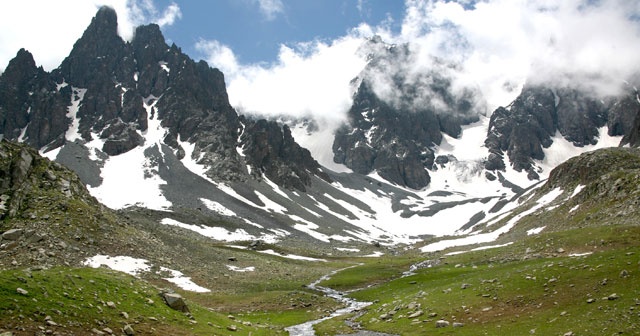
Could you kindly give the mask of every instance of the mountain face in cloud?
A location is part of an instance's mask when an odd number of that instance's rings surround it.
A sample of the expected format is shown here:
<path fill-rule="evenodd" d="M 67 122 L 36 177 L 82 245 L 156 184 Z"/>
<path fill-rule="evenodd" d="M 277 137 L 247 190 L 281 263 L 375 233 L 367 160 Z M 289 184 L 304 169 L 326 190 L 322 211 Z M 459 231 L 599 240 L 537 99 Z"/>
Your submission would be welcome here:
<path fill-rule="evenodd" d="M 412 55 L 407 44 L 399 45 L 388 45 L 376 36 L 364 44 L 359 51 L 367 54 L 368 64 L 359 76 L 352 82 L 356 87 L 353 104 L 348 113 L 348 122 L 337 130 L 333 147 L 335 162 L 343 164 L 361 174 L 368 174 L 375 171 L 383 178 L 397 184 L 420 190 L 429 184 L 430 178 L 427 170 L 432 168 L 435 160 L 433 148 L 442 141 L 443 133 L 456 138 L 461 135 L 461 126 L 478 120 L 478 116 L 485 110 L 475 110 L 476 105 L 473 99 L 478 94 L 469 88 L 453 88 L 450 71 L 453 67 L 440 60 L 433 60 L 433 66 L 423 71 L 414 71 L 406 68 L 411 62 Z"/>

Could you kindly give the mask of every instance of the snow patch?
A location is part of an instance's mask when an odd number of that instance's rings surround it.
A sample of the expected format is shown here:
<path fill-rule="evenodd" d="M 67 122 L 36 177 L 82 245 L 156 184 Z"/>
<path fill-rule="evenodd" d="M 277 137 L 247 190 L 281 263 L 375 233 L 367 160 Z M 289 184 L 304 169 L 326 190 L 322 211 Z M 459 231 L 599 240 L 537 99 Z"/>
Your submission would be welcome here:
<path fill-rule="evenodd" d="M 226 265 L 226 267 L 231 271 L 244 273 L 242 272 L 251 272 L 255 271 L 255 267 L 253 266 L 246 267 L 242 268 L 237 266 L 231 265 Z"/>
<path fill-rule="evenodd" d="M 97 255 L 93 257 L 88 258 L 82 263 L 86 266 L 94 268 L 98 268 L 104 265 L 111 269 L 129 274 L 136 277 L 143 273 L 152 271 L 148 260 L 139 258 L 135 258 L 127 256 L 116 256 L 112 257 L 107 255 Z M 168 273 L 172 276 L 163 279 L 170 282 L 187 291 L 200 292 L 210 292 L 210 290 L 194 283 L 190 278 L 185 276 L 182 272 L 164 267 L 160 267 L 158 274 Z"/>
<path fill-rule="evenodd" d="M 275 232 L 272 234 L 264 234 L 258 237 L 250 234 L 243 229 L 237 228 L 234 232 L 221 227 L 213 227 L 189 224 L 183 223 L 170 218 L 162 218 L 161 224 L 179 227 L 185 229 L 195 232 L 203 236 L 216 240 L 230 242 L 238 241 L 259 240 L 265 241 L 267 243 L 275 243 L 288 234 L 285 232 Z"/>
<path fill-rule="evenodd" d="M 168 67 L 168 63 L 165 61 L 159 61 L 158 63 L 161 68 L 168 73 L 170 73 L 170 68 Z"/>
<path fill-rule="evenodd" d="M 540 198 L 533 207 L 516 215 L 512 218 L 502 227 L 491 232 L 477 234 L 455 239 L 442 240 L 425 246 L 421 248 L 421 252 L 433 252 L 443 250 L 450 247 L 477 244 L 494 241 L 502 234 L 508 232 L 523 218 L 539 210 L 555 200 L 559 196 L 563 193 L 563 190 L 559 188 L 555 188 Z"/>
<path fill-rule="evenodd" d="M 351 252 L 360 252 L 360 249 L 354 248 L 346 248 L 336 247 L 335 249 L 340 251 Z"/>
<path fill-rule="evenodd" d="M 585 185 L 578 185 L 569 198 L 572 198 L 581 192 L 585 187 Z"/>
<path fill-rule="evenodd" d="M 538 234 L 543 230 L 544 230 L 546 226 L 542 226 L 542 227 L 535 228 L 533 229 L 527 230 L 527 235 L 533 235 Z"/>
<path fill-rule="evenodd" d="M 289 259 L 300 260 L 318 262 L 325 262 L 328 260 L 315 258 L 296 255 L 290 254 L 283 254 L 276 252 L 271 249 L 267 249 L 269 250 L 265 250 L 257 251 L 260 253 L 272 255 L 281 257 Z"/>
<path fill-rule="evenodd" d="M 367 255 L 362 256 L 364 257 L 370 257 L 374 258 L 383 256 L 384 254 L 385 253 L 378 251 L 377 251 L 373 252 L 374 253 Z"/>
<path fill-rule="evenodd" d="M 477 251 L 490 249 L 504 247 L 513 244 L 513 242 L 507 242 L 509 243 L 502 244 L 483 246 L 479 247 L 471 249 L 472 250 L 462 251 L 456 251 L 445 254 L 449 256 L 454 255 L 461 254 L 473 251 Z"/>
<path fill-rule="evenodd" d="M 592 151 L 598 149 L 612 147 L 618 147 L 621 140 L 622 136 L 608 136 L 608 129 L 605 125 L 598 130 L 599 134 L 595 145 L 587 145 L 583 147 L 575 147 L 572 142 L 566 140 L 558 131 L 552 139 L 553 143 L 549 148 L 543 148 L 543 150 L 545 157 L 542 161 L 537 161 L 541 175 L 540 173 L 541 178 L 547 178 L 551 170 L 570 158 L 581 154 L 585 152 Z"/>
<path fill-rule="evenodd" d="M 215 201 L 210 200 L 205 198 L 200 198 L 200 200 L 207 208 L 220 214 L 226 216 L 237 216 L 236 213 L 231 210 L 228 209 L 221 204 Z"/>
<path fill-rule="evenodd" d="M 76 115 L 79 109 L 87 89 L 72 87 L 72 99 L 67 111 L 66 117 L 72 120 L 72 122 L 65 134 L 66 141 L 72 142 L 78 139 L 82 139 L 79 133 L 80 118 Z"/>
<path fill-rule="evenodd" d="M 155 106 L 159 98 L 151 96 L 144 99 L 144 107 L 147 111 L 148 121 L 148 128 L 143 134 L 145 138 L 145 144 L 120 155 L 111 156 L 105 161 L 101 172 L 102 182 L 101 186 L 88 188 L 92 195 L 110 208 L 119 209 L 134 205 L 164 211 L 168 210 L 173 205 L 164 196 L 161 186 L 168 184 L 158 174 L 158 163 L 153 159 L 146 156 L 144 151 L 154 148 L 162 154 L 162 141 L 167 131 L 161 124 L 155 112 Z M 90 152 L 100 149 L 105 142 L 94 135 L 93 140 L 86 145 Z"/>
<path fill-rule="evenodd" d="M 593 253 L 591 252 L 586 252 L 582 253 L 578 253 L 570 254 L 569 257 L 580 257 L 590 255 Z"/>

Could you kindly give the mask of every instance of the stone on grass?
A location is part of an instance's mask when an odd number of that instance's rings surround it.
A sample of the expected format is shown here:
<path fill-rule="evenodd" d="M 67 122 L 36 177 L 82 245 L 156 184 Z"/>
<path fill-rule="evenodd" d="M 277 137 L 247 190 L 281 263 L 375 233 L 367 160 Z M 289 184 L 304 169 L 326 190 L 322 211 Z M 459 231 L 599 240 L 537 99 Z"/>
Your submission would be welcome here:
<path fill-rule="evenodd" d="M 414 312 L 409 315 L 408 316 L 409 319 L 411 319 L 419 317 L 423 315 L 423 311 L 421 310 L 419 310 Z"/>
<path fill-rule="evenodd" d="M 181 295 L 176 293 L 161 293 L 161 295 L 167 305 L 171 308 L 175 310 L 180 311 L 185 313 L 189 312 L 189 309 Z"/>
<path fill-rule="evenodd" d="M 134 330 L 131 326 L 131 325 L 128 324 L 123 327 L 123 331 L 127 336 L 131 336 L 135 335 L 135 331 Z"/>
<path fill-rule="evenodd" d="M 439 328 L 448 327 L 450 324 L 451 323 L 445 320 L 439 320 L 437 321 L 436 322 L 436 328 Z"/>

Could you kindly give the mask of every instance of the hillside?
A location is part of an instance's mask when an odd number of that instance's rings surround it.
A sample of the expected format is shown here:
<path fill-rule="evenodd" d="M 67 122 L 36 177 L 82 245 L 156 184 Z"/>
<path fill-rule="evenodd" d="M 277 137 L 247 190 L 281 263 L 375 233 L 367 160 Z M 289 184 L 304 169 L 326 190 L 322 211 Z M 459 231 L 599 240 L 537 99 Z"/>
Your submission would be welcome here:
<path fill-rule="evenodd" d="M 443 334 L 469 335 L 506 333 L 510 334 L 577 335 L 636 334 L 640 328 L 637 311 L 640 300 L 640 291 L 635 284 L 639 273 L 640 231 L 637 202 L 640 189 L 638 182 L 640 150 L 627 148 L 614 148 L 585 153 L 555 168 L 547 182 L 521 195 L 519 206 L 504 214 L 500 220 L 479 224 L 472 238 L 479 242 L 478 237 L 496 232 L 500 235 L 490 244 L 462 246 L 462 239 L 455 244 L 426 245 L 429 252 L 406 273 L 396 266 L 398 261 L 384 265 L 369 262 L 361 268 L 343 272 L 322 284 L 344 290 L 357 289 L 351 296 L 358 300 L 374 302 L 365 312 L 320 324 L 316 329 L 330 333 L 349 331 L 341 321 L 348 320 L 365 329 L 402 335 Z"/>

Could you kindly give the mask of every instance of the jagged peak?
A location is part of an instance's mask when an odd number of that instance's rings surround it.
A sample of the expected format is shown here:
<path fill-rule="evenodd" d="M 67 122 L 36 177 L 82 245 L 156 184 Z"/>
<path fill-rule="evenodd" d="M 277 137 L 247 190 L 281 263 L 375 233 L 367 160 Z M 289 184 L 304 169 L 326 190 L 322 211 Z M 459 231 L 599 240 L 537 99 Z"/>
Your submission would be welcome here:
<path fill-rule="evenodd" d="M 152 24 L 143 25 L 136 27 L 133 42 L 136 43 L 142 43 L 159 44 L 166 45 L 164 37 L 158 25 L 154 23 L 150 23 Z"/>
<path fill-rule="evenodd" d="M 22 47 L 18 52 L 14 58 L 10 61 L 1 77 L 3 82 L 10 82 L 14 84 L 25 82 L 29 80 L 40 71 L 44 72 L 44 70 L 38 68 L 32 54 Z"/>
<path fill-rule="evenodd" d="M 117 29 L 118 25 L 117 20 L 117 15 L 116 11 L 112 7 L 106 6 L 102 6 L 98 11 L 92 20 L 87 30 L 91 30 L 92 28 L 96 30 L 101 30 L 107 32 L 112 32 L 117 34 Z"/>

